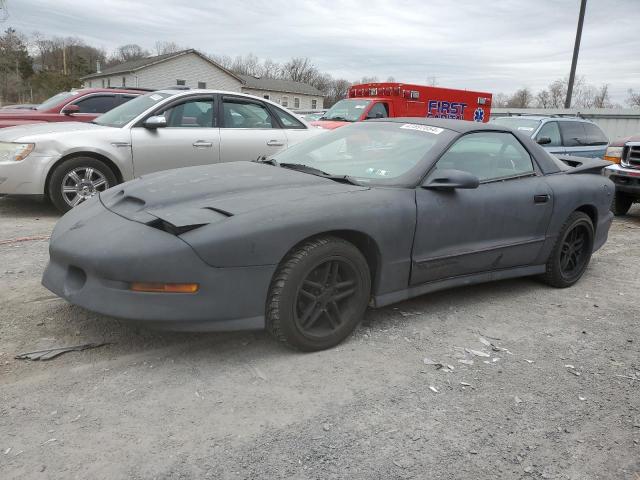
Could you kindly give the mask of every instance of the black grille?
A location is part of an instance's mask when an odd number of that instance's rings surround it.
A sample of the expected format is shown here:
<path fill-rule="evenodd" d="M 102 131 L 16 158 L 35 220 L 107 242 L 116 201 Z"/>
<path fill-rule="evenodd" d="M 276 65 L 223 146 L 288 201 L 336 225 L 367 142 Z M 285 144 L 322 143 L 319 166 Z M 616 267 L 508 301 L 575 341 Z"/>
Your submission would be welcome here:
<path fill-rule="evenodd" d="M 623 164 L 628 167 L 640 169 L 640 145 L 632 145 L 625 148 L 624 157 L 623 155 L 624 160 Z"/>

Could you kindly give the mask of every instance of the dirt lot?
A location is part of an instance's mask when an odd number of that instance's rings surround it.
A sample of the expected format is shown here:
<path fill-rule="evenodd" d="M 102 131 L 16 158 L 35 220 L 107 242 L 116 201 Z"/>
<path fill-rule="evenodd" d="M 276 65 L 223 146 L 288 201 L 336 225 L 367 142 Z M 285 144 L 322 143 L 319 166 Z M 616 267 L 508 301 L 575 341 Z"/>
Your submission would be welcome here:
<path fill-rule="evenodd" d="M 58 216 L 51 207 L 40 203 L 4 197 L 0 203 L 0 478 L 150 479 L 235 478 L 393 479 L 397 478 L 480 479 L 491 478 L 640 479 L 640 330 L 638 294 L 640 287 L 640 208 L 635 207 L 630 216 L 615 220 L 607 245 L 595 255 L 583 281 L 569 290 L 554 290 L 530 278 L 440 292 L 369 313 L 355 335 L 336 349 L 314 354 L 297 354 L 280 347 L 262 332 L 219 334 L 169 334 L 133 328 L 124 321 L 98 316 L 59 300 L 39 284 L 47 258 L 47 240 L 3 242 L 21 237 L 48 236 Z M 111 342 L 106 347 L 68 354 L 46 362 L 17 361 L 13 355 L 43 347 L 73 345 L 95 341 Z M 491 358 L 474 356 L 472 364 L 461 362 L 464 347 L 489 353 Z M 425 357 L 454 367 L 453 371 L 424 363 Z M 498 351 L 481 343 L 480 335 L 494 343 Z"/>

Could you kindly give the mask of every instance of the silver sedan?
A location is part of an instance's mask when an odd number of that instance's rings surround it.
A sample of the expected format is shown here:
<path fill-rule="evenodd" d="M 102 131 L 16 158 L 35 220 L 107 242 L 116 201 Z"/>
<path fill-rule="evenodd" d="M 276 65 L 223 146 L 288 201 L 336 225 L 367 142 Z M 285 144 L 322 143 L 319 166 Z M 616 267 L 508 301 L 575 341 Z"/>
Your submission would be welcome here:
<path fill-rule="evenodd" d="M 245 94 L 208 90 L 163 90 L 141 96 L 106 113 L 91 123 L 47 123 L 8 128 L 0 130 L 0 194 L 47 195 L 58 209 L 67 211 L 97 193 L 117 184 L 151 172 L 190 166 L 254 159 L 264 155 L 269 156 L 291 145 L 323 132 L 273 102 Z"/>

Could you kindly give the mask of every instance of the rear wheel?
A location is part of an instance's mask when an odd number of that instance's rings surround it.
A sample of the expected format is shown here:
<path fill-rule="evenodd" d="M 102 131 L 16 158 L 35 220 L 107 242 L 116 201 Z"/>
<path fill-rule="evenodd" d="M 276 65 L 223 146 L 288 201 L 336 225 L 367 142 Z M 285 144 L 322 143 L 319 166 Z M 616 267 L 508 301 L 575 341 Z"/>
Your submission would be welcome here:
<path fill-rule="evenodd" d="M 543 278 L 549 285 L 559 288 L 565 288 L 574 284 L 579 280 L 589 264 L 593 247 L 594 231 L 592 222 L 589 216 L 581 212 L 573 212 L 565 223 L 561 230 L 553 250 L 547 262 L 546 271 Z"/>
<path fill-rule="evenodd" d="M 358 249 L 350 243 L 335 237 L 321 237 L 307 242 L 298 247 L 285 258 L 273 278 L 269 294 L 266 316 L 267 328 L 276 339 L 290 346 L 303 351 L 313 351 L 326 349 L 335 346 L 347 337 L 355 328 L 361 319 L 367 307 L 370 293 L 370 275 L 367 262 Z"/>
<path fill-rule="evenodd" d="M 102 161 L 88 157 L 77 157 L 66 161 L 57 166 L 50 177 L 48 185 L 48 194 L 51 201 L 60 211 L 65 212 L 85 201 L 91 197 L 117 184 L 117 178 L 111 169 Z"/>
<path fill-rule="evenodd" d="M 633 198 L 625 194 L 620 192 L 616 192 L 613 199 L 611 207 L 611 211 L 617 216 L 621 216 L 626 214 L 629 210 L 633 202 Z"/>

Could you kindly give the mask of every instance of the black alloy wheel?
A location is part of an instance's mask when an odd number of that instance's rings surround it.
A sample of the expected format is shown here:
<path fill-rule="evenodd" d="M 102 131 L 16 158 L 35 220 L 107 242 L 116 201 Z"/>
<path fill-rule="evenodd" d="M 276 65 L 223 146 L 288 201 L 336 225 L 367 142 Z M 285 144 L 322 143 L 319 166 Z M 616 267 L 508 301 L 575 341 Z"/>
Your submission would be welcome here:
<path fill-rule="evenodd" d="M 371 283 L 369 265 L 361 252 L 352 244 L 343 239 L 331 236 L 325 236 L 308 240 L 293 248 L 281 262 L 272 279 L 266 309 L 266 327 L 275 338 L 293 348 L 304 351 L 315 351 L 330 348 L 340 343 L 354 330 L 362 318 L 369 302 Z"/>
<path fill-rule="evenodd" d="M 545 282 L 552 286 L 559 288 L 566 288 L 576 283 L 582 276 L 588 265 L 592 254 L 594 238 L 594 228 L 591 218 L 583 212 L 575 211 L 569 217 L 560 230 L 557 240 L 546 264 L 546 272 L 542 277 Z"/>

